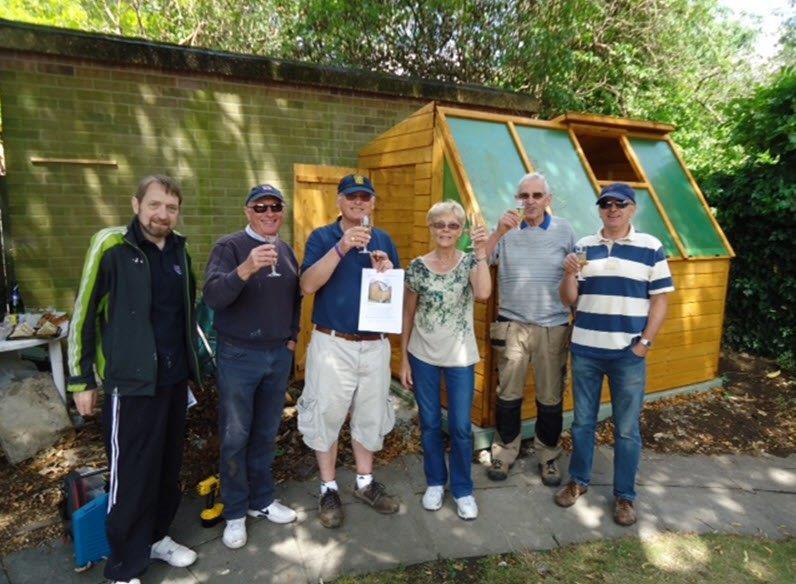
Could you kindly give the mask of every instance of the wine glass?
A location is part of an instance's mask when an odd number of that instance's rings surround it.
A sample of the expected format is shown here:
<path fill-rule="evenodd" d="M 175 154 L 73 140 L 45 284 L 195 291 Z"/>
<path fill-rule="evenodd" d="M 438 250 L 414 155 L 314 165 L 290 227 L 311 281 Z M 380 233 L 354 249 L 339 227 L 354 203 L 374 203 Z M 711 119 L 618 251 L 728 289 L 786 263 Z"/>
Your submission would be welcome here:
<path fill-rule="evenodd" d="M 278 245 L 279 237 L 277 233 L 273 235 L 264 236 L 265 242 L 275 246 L 275 249 L 278 253 L 277 243 Z M 281 274 L 277 272 L 276 265 L 276 261 L 271 267 L 271 272 L 266 277 L 281 277 Z"/>
<path fill-rule="evenodd" d="M 472 229 L 476 227 L 485 226 L 485 221 L 483 215 L 479 212 L 472 212 L 468 214 L 470 232 L 471 234 Z M 472 237 L 470 233 L 469 241 L 468 252 L 474 251 L 474 247 Z"/>
<path fill-rule="evenodd" d="M 585 266 L 588 262 L 586 248 L 580 245 L 576 245 L 573 250 L 575 254 L 580 267 L 581 268 Z M 581 272 L 579 268 L 578 275 L 578 279 L 582 279 Z"/>
<path fill-rule="evenodd" d="M 518 216 L 520 220 L 520 225 L 519 223 L 517 229 L 520 230 L 522 221 L 525 215 L 525 204 L 523 199 L 517 198 L 515 200 L 515 211 Z"/>
<path fill-rule="evenodd" d="M 364 215 L 361 222 L 361 226 L 367 228 L 368 232 L 372 232 L 372 218 L 368 215 Z M 371 254 L 367 248 L 367 244 L 365 244 L 359 253 L 362 254 Z"/>

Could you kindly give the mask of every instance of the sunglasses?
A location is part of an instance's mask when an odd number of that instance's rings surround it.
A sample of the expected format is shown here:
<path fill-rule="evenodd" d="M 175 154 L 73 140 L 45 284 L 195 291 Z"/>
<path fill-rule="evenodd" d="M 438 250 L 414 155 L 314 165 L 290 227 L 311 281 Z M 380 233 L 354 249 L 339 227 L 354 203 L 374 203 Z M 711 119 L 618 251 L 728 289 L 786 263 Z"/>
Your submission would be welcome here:
<path fill-rule="evenodd" d="M 602 209 L 611 209 L 615 208 L 620 209 L 624 209 L 632 203 L 628 201 L 602 200 L 598 202 L 598 206 Z"/>
<path fill-rule="evenodd" d="M 455 231 L 461 228 L 461 224 L 454 222 L 447 223 L 443 222 L 437 222 L 430 224 L 434 229 L 441 230 L 447 228 L 448 230 Z"/>
<path fill-rule="evenodd" d="M 535 192 L 531 193 L 523 192 L 516 195 L 516 199 L 525 201 L 531 198 L 535 200 L 540 200 L 544 198 L 546 194 L 542 192 Z"/>
<path fill-rule="evenodd" d="M 278 213 L 282 212 L 284 207 L 282 203 L 267 204 L 263 203 L 258 203 L 248 207 L 253 210 L 255 213 L 260 214 L 270 211 L 274 213 Z"/>
<path fill-rule="evenodd" d="M 352 202 L 358 199 L 359 201 L 364 202 L 369 202 L 373 198 L 373 194 L 362 192 L 357 193 L 349 193 L 344 195 L 347 201 Z"/>

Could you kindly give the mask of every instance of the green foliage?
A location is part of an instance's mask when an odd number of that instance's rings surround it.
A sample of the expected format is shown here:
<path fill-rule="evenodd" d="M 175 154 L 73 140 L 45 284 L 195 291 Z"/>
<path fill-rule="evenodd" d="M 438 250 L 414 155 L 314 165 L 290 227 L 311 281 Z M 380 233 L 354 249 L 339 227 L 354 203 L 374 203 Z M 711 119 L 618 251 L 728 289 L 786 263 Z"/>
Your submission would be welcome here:
<path fill-rule="evenodd" d="M 796 270 L 794 262 L 794 218 L 796 214 L 796 68 L 783 68 L 769 83 L 759 86 L 751 97 L 734 101 L 728 109 L 732 120 L 729 136 L 739 154 L 740 163 L 726 171 L 717 171 L 705 177 L 702 182 L 710 202 L 718 207 L 718 218 L 738 255 L 733 261 L 727 304 L 725 339 L 730 346 L 759 354 L 778 358 L 784 367 L 794 368 L 796 339 Z"/>

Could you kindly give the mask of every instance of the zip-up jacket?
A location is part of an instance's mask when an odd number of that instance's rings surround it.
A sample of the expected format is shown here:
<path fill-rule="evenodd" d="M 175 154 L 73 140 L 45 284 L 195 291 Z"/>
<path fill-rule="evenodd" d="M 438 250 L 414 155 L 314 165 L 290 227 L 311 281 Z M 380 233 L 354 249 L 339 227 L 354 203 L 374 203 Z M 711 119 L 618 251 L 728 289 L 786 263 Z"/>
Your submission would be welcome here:
<path fill-rule="evenodd" d="M 147 257 L 137 244 L 132 223 L 128 226 L 109 227 L 98 232 L 92 237 L 85 261 L 68 337 L 69 391 L 76 392 L 96 388 L 95 367 L 106 391 L 116 391 L 119 395 L 140 396 L 151 396 L 155 394 L 158 368 L 155 336 L 150 319 L 151 303 L 151 278 Z M 196 284 L 183 236 L 175 234 L 184 277 L 185 341 L 190 376 L 196 383 L 200 380 L 195 340 L 196 321 L 194 307 Z"/>

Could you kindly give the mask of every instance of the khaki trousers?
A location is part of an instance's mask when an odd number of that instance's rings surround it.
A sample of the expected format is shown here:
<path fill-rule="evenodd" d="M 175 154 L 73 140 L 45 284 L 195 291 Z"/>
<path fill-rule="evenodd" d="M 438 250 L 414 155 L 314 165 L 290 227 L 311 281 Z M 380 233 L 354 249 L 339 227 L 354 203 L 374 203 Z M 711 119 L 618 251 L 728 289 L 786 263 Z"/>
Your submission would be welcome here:
<path fill-rule="evenodd" d="M 567 325 L 545 327 L 510 321 L 497 321 L 490 325 L 491 344 L 498 361 L 498 419 L 491 450 L 493 460 L 501 460 L 507 466 L 513 464 L 519 453 L 521 438 L 521 409 L 529 363 L 534 367 L 537 408 L 537 419 L 534 446 L 540 464 L 555 459 L 561 454 L 560 439 L 564 390 L 566 386 L 566 369 L 571 326 Z"/>

